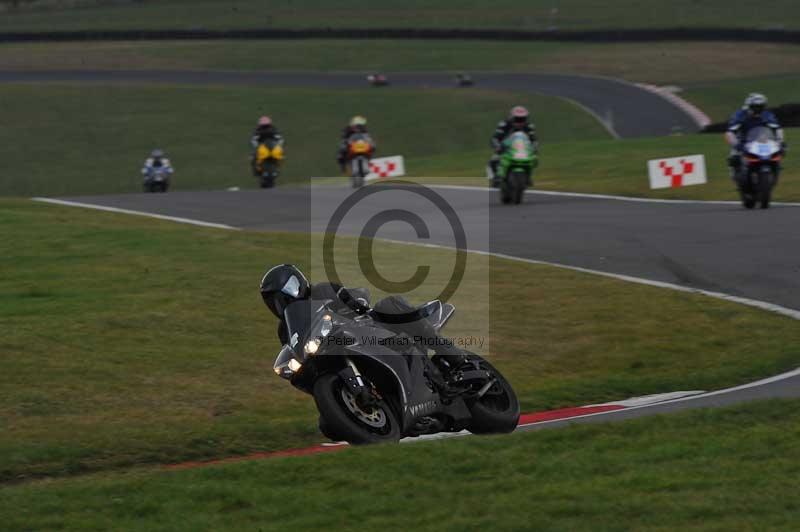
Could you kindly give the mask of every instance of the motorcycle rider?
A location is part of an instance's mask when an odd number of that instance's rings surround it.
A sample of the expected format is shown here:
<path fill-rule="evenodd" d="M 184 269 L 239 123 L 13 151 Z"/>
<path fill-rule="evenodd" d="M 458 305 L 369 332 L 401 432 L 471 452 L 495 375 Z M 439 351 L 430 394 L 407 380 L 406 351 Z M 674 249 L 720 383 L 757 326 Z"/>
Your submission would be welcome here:
<path fill-rule="evenodd" d="M 174 171 L 170 161 L 163 150 L 159 149 L 153 149 L 150 155 L 145 161 L 141 172 L 144 176 L 148 176 L 154 168 L 164 168 L 170 176 Z"/>
<path fill-rule="evenodd" d="M 283 147 L 285 140 L 273 123 L 272 119 L 268 116 L 263 116 L 258 119 L 257 126 L 252 135 L 250 142 L 252 150 L 251 153 L 251 165 L 254 176 L 258 177 L 258 171 L 256 167 L 256 151 L 259 145 L 269 141 L 273 141 L 278 145 Z"/>
<path fill-rule="evenodd" d="M 728 160 L 728 164 L 730 168 L 731 178 L 739 185 L 740 180 L 741 158 L 744 148 L 744 144 L 748 131 L 754 128 L 764 126 L 773 130 L 784 152 L 786 148 L 783 131 L 775 115 L 767 109 L 768 99 L 761 93 L 750 93 L 746 98 L 743 106 L 732 115 L 728 123 L 728 128 L 725 134 L 725 139 L 731 148 Z"/>
<path fill-rule="evenodd" d="M 319 283 L 311 285 L 303 274 L 296 266 L 289 264 L 280 264 L 268 270 L 261 281 L 260 292 L 265 305 L 280 321 L 277 334 L 284 345 L 289 342 L 288 331 L 284 318 L 284 311 L 289 304 L 296 301 L 308 299 L 333 300 L 335 307 L 343 313 L 353 313 L 357 315 L 369 314 L 388 329 L 400 334 L 405 333 L 412 338 L 416 336 L 425 339 L 425 345 L 430 345 L 439 357 L 445 360 L 451 368 L 457 368 L 467 361 L 466 355 L 449 340 L 440 337 L 427 319 L 408 320 L 396 318 L 411 315 L 417 310 L 400 296 L 388 296 L 377 303 L 374 308 L 370 308 L 367 301 L 354 295 L 345 287 L 332 283 Z"/>
<path fill-rule="evenodd" d="M 535 125 L 530 120 L 530 113 L 525 107 L 517 105 L 512 108 L 508 118 L 498 123 L 494 133 L 491 138 L 491 145 L 494 152 L 489 162 L 491 185 L 496 188 L 499 187 L 499 177 L 497 174 L 500 162 L 500 157 L 504 150 L 503 141 L 514 132 L 519 131 L 525 132 L 532 143 L 534 152 L 538 151 L 538 143 Z"/>
<path fill-rule="evenodd" d="M 341 140 L 337 154 L 337 162 L 339 165 L 342 172 L 346 172 L 346 158 L 348 147 L 348 142 L 351 136 L 358 133 L 368 134 L 367 125 L 367 119 L 363 116 L 357 115 L 352 117 L 349 123 L 342 131 Z M 374 141 L 373 143 L 373 150 L 374 148 Z"/>

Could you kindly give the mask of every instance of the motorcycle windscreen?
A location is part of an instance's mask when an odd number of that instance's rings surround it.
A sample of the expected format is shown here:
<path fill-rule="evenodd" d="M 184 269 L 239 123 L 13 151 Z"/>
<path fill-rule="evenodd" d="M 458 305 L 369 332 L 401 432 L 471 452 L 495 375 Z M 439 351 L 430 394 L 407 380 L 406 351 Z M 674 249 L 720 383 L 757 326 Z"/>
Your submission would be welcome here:
<path fill-rule="evenodd" d="M 770 128 L 764 126 L 760 126 L 752 129 L 747 132 L 746 139 L 747 142 L 758 142 L 762 143 L 770 141 L 776 141 L 777 139 L 774 131 Z"/>
<path fill-rule="evenodd" d="M 300 300 L 292 303 L 288 305 L 284 312 L 284 316 L 288 330 L 290 346 L 294 348 L 300 342 L 304 341 L 316 317 L 325 307 L 327 300 Z"/>
<path fill-rule="evenodd" d="M 509 148 L 512 159 L 520 161 L 526 161 L 530 159 L 532 155 L 532 145 L 527 135 L 518 131 L 512 135 L 509 140 Z"/>

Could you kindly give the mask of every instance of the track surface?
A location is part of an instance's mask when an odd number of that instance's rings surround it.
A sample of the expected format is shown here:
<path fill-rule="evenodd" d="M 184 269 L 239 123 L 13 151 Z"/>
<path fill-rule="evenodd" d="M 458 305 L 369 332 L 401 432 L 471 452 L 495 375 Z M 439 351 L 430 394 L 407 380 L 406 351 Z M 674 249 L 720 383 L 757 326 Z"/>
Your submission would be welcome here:
<path fill-rule="evenodd" d="M 509 207 L 500 205 L 495 192 L 480 189 L 466 190 L 431 187 L 458 213 L 471 249 L 557 263 L 660 281 L 774 303 L 794 309 L 800 308 L 800 207 L 775 207 L 766 211 L 746 212 L 736 204 L 654 204 L 579 197 L 529 194 L 524 205 Z M 248 229 L 324 232 L 334 210 L 351 192 L 349 188 L 332 186 L 248 191 L 178 192 L 163 195 L 131 194 L 66 198 L 73 201 L 213 222 Z M 452 230 L 432 203 L 399 190 L 379 193 L 366 198 L 343 220 L 340 233 L 359 235 L 367 219 L 375 213 L 408 205 L 431 229 L 429 243 L 454 246 Z M 420 241 L 407 223 L 386 224 L 377 236 L 397 240 Z"/>
<path fill-rule="evenodd" d="M 549 74 L 480 73 L 474 76 L 479 89 L 527 91 L 570 99 L 591 112 L 621 137 L 635 137 L 669 135 L 676 130 L 691 132 L 698 130 L 698 125 L 688 113 L 662 97 L 627 82 L 604 78 Z M 315 87 L 325 89 L 366 88 L 364 75 L 355 73 L 264 72 L 123 70 L 119 71 L 90 70 L 32 71 L 0 71 L 0 82 L 89 82 L 142 83 L 248 85 L 282 87 Z M 454 88 L 452 75 L 431 73 L 399 73 L 389 75 L 393 86 L 405 88 Z"/>

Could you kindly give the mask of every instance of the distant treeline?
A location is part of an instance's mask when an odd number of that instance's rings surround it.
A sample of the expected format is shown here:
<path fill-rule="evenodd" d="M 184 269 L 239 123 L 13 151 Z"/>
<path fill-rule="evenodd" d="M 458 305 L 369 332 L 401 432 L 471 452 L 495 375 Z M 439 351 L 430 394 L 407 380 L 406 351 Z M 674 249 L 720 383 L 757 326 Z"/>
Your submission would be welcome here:
<path fill-rule="evenodd" d="M 604 30 L 570 31 L 555 30 L 550 31 L 402 28 L 307 28 L 303 29 L 261 29 L 213 30 L 197 29 L 175 30 L 93 30 L 34 32 L 10 32 L 0 33 L 0 42 L 36 42 L 139 40 L 197 40 L 220 39 L 409 39 L 432 40 L 550 41 L 603 42 L 704 41 L 720 41 L 800 43 L 800 30 L 769 30 L 725 28 L 608 29 Z M 0 0 L 6 2 L 14 0 Z"/>

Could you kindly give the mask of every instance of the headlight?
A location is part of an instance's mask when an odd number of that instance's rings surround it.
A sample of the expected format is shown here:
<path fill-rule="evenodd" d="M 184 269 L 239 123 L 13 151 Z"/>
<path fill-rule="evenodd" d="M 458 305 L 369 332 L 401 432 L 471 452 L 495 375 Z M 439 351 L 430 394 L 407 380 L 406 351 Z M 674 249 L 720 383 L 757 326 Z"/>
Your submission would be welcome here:
<path fill-rule="evenodd" d="M 304 351 L 306 355 L 315 355 L 318 350 L 321 343 L 321 339 L 317 338 L 313 338 L 306 343 L 304 347 Z"/>
<path fill-rule="evenodd" d="M 319 324 L 316 326 L 309 339 L 304 346 L 304 353 L 309 356 L 315 355 L 318 351 L 322 343 L 322 340 L 330 334 L 333 328 L 332 315 L 326 314 L 321 317 Z"/>
<path fill-rule="evenodd" d="M 293 349 L 288 345 L 284 345 L 276 359 L 273 367 L 274 371 L 278 376 L 289 379 L 299 370 L 302 368 L 302 363 L 296 360 Z"/>

